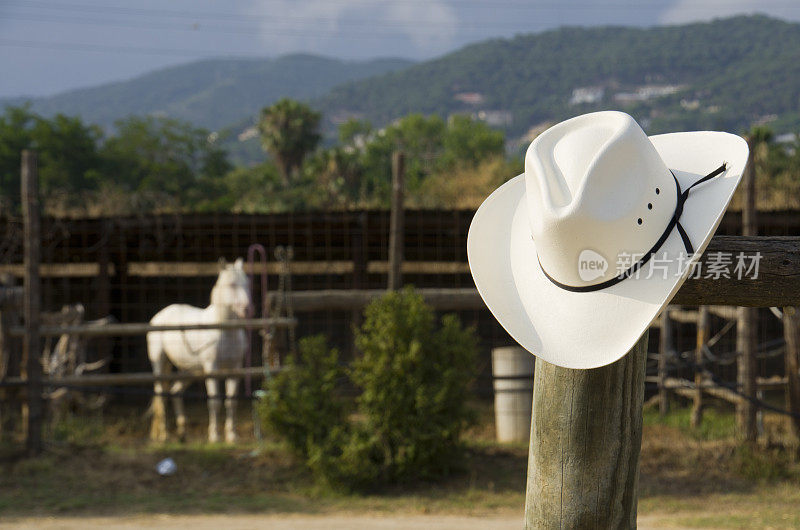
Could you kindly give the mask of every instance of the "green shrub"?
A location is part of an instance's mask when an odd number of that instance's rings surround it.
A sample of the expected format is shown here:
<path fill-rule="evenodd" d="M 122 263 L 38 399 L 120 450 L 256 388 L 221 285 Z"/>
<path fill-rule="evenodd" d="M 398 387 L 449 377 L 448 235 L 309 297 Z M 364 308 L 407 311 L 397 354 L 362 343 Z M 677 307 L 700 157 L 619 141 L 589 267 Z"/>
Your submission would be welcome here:
<path fill-rule="evenodd" d="M 476 341 L 472 330 L 463 329 L 455 315 L 443 317 L 441 328 L 436 331 L 433 311 L 413 289 L 407 288 L 401 291 L 389 293 L 366 308 L 363 326 L 356 336 L 356 345 L 364 356 L 354 363 L 351 378 L 362 390 L 357 406 L 365 419 L 364 426 L 382 451 L 384 475 L 392 481 L 434 477 L 448 472 L 458 456 L 459 438 L 470 417 L 467 402 L 469 385 L 472 379 L 476 352 Z"/>
<path fill-rule="evenodd" d="M 311 449 L 307 463 L 318 482 L 332 488 L 361 491 L 367 491 L 383 484 L 389 480 L 384 463 L 384 457 L 376 437 L 370 434 L 362 424 L 347 424 L 332 430 L 324 443 Z"/>
<path fill-rule="evenodd" d="M 319 481 L 334 487 L 365 490 L 384 484 L 437 478 L 450 472 L 458 461 L 461 433 L 473 416 L 467 404 L 469 386 L 473 378 L 477 346 L 473 330 L 463 328 L 456 316 L 445 316 L 437 331 L 433 311 L 412 288 L 390 293 L 366 307 L 364 325 L 356 334 L 356 343 L 363 356 L 353 364 L 348 376 L 361 389 L 355 419 L 350 420 L 344 406 L 334 395 L 336 384 L 342 373 L 335 350 L 327 351 L 322 337 L 301 340 L 300 361 L 290 358 L 286 371 L 266 383 L 266 395 L 260 410 L 267 426 L 287 439 L 292 448 L 303 457 Z"/>
<path fill-rule="evenodd" d="M 323 335 L 300 339 L 298 356 L 290 355 L 285 364 L 285 370 L 265 382 L 265 395 L 259 404 L 259 413 L 267 430 L 273 431 L 286 439 L 293 451 L 307 459 L 313 448 L 325 445 L 330 432 L 344 424 L 346 420 L 345 403 L 334 394 L 338 379 L 344 375 L 340 363 L 337 349 L 328 349 Z"/>

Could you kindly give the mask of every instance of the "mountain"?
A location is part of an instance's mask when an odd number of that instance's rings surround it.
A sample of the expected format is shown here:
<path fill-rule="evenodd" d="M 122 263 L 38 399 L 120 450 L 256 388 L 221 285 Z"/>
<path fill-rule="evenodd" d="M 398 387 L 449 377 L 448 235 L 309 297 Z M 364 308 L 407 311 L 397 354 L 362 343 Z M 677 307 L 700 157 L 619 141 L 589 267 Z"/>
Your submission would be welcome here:
<path fill-rule="evenodd" d="M 586 112 L 604 109 L 622 109 L 634 115 L 649 133 L 691 129 L 715 129 L 740 132 L 756 124 L 767 124 L 779 133 L 800 131 L 800 25 L 756 14 L 722 19 L 704 23 L 646 28 L 618 27 L 567 27 L 539 33 L 481 42 L 429 61 L 414 64 L 401 59 L 349 62 L 309 55 L 294 55 L 273 59 L 224 59 L 206 60 L 168 68 L 125 81 L 33 100 L 33 109 L 48 116 L 57 112 L 80 116 L 86 121 L 107 126 L 126 115 L 161 113 L 221 132 L 222 140 L 239 163 L 264 159 L 252 126 L 260 108 L 283 96 L 309 101 L 324 113 L 326 134 L 330 140 L 335 126 L 351 117 L 366 119 L 378 127 L 411 112 L 448 116 L 454 113 L 468 113 L 506 131 L 511 141 L 528 139 L 548 123 Z"/>
<path fill-rule="evenodd" d="M 310 55 L 290 55 L 274 59 L 218 59 L 198 61 L 149 73 L 130 80 L 70 91 L 50 97 L 32 99 L 33 110 L 46 116 L 58 113 L 81 116 L 84 121 L 110 127 L 115 120 L 129 115 L 162 114 L 214 130 L 255 115 L 263 107 L 282 97 L 305 99 L 321 96 L 334 86 L 347 81 L 369 77 L 409 66 L 413 62 L 402 59 L 378 59 L 360 62 L 351 62 Z M 0 108 L 5 104 L 21 104 L 25 99 L 16 98 L 0 102 Z"/>
<path fill-rule="evenodd" d="M 373 78 L 345 83 L 313 102 L 328 117 L 328 128 L 348 116 L 366 119 L 379 126 L 410 112 L 435 113 L 445 116 L 455 113 L 470 113 L 504 129 L 512 136 L 529 137 L 547 123 L 592 110 L 623 109 L 635 116 L 650 133 L 684 129 L 715 129 L 741 131 L 757 123 L 766 123 L 780 133 L 800 128 L 800 55 L 800 25 L 758 15 L 718 19 L 708 23 L 642 28 L 621 27 L 565 28 L 507 39 L 497 39 L 471 45 L 445 56 Z"/>

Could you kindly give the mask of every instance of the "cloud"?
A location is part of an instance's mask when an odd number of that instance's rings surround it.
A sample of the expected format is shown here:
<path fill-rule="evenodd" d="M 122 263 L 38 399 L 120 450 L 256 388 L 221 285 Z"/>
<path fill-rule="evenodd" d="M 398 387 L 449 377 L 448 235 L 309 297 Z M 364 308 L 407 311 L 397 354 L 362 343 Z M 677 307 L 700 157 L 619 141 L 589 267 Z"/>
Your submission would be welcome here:
<path fill-rule="evenodd" d="M 438 53 L 451 48 L 455 40 L 459 21 L 455 11 L 445 0 L 433 0 L 426 2 L 410 2 L 398 0 L 253 0 L 246 11 L 258 21 L 261 40 L 265 47 L 265 51 L 271 55 L 301 50 L 332 55 L 374 56 L 386 53 L 382 48 L 412 48 L 398 55 L 412 55 Z"/>
<path fill-rule="evenodd" d="M 434 2 L 417 3 L 388 2 L 389 8 L 387 13 L 391 20 L 405 25 L 407 34 L 418 47 L 423 49 L 445 45 L 449 45 L 455 37 L 458 20 L 453 8 L 441 1 L 432 1 Z M 419 24 L 424 21 L 424 25 Z"/>
<path fill-rule="evenodd" d="M 786 2 L 770 4 L 766 2 L 755 0 L 677 0 L 673 5 L 662 12 L 659 22 L 666 24 L 677 24 L 743 14 L 761 13 L 785 19 L 794 20 L 800 19 L 800 6 L 793 6 L 791 2 Z"/>

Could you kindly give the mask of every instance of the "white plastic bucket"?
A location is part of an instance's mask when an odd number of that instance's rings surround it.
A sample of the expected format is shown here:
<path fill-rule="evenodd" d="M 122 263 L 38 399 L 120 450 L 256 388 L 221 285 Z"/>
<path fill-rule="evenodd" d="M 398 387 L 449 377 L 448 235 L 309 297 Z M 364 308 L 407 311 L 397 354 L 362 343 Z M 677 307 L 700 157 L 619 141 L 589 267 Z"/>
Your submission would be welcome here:
<path fill-rule="evenodd" d="M 500 347 L 492 350 L 492 362 L 496 429 L 498 442 L 528 442 L 530 434 L 531 424 L 533 380 L 535 357 L 521 347 Z"/>

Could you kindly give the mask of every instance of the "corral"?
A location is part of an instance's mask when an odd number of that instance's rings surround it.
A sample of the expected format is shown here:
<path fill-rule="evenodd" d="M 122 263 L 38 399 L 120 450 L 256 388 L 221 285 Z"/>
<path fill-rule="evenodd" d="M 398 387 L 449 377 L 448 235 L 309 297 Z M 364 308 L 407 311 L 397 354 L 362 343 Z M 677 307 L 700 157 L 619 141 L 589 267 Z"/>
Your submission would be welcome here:
<path fill-rule="evenodd" d="M 363 211 L 359 212 L 319 212 L 260 215 L 230 214 L 194 214 L 92 219 L 42 219 L 42 281 L 43 311 L 58 311 L 63 304 L 84 303 L 88 319 L 112 315 L 120 322 L 145 322 L 162 306 L 178 300 L 197 305 L 205 303 L 210 280 L 216 275 L 218 258 L 246 256 L 249 245 L 257 242 L 272 250 L 291 247 L 294 254 L 290 267 L 292 291 L 385 289 L 388 266 L 389 211 Z M 403 272 L 404 282 L 420 288 L 474 288 L 466 261 L 466 236 L 473 210 L 406 211 Z M 346 310 L 305 310 L 297 331 L 301 335 L 324 331 L 336 345 L 349 349 L 348 327 L 353 315 Z M 0 230 L 4 235 L 0 250 L 0 271 L 22 279 L 22 225 L 19 219 L 3 219 Z M 800 212 L 782 211 L 762 214 L 759 219 L 759 234 L 772 236 L 800 236 Z M 116 339 L 111 371 L 138 371 L 148 368 L 142 345 L 133 340 Z M 487 309 L 462 311 L 461 317 L 477 326 L 487 349 L 511 340 L 490 316 Z M 739 212 L 728 212 L 719 229 L 720 236 L 740 233 L 741 220 Z M 278 289 L 281 263 L 272 254 L 266 266 L 269 293 Z M 256 306 L 261 305 L 256 291 Z"/>
<path fill-rule="evenodd" d="M 146 218 L 46 219 L 42 225 L 41 266 L 31 250 L 37 237 L 28 209 L 27 223 L 7 219 L 6 239 L 2 246 L 6 278 L 4 318 L 24 299 L 27 317 L 40 280 L 45 321 L 26 319 L 24 327 L 13 321 L 4 322 L 4 386 L 36 385 L 32 378 L 17 377 L 24 365 L 12 340 L 20 336 L 83 336 L 92 339 L 84 364 L 108 360 L 109 375 L 51 377 L 44 381 L 45 388 L 60 387 L 68 389 L 99 387 L 100 392 L 119 398 L 128 396 L 151 397 L 152 391 L 129 392 L 127 386 L 152 382 L 155 378 L 138 372 L 147 371 L 142 334 L 155 328 L 144 324 L 158 308 L 177 300 L 204 306 L 212 277 L 218 272 L 217 257 L 251 256 L 255 244 L 274 250 L 274 261 L 249 261 L 248 270 L 259 287 L 259 276 L 267 279 L 264 292 L 254 288 L 256 307 L 266 307 L 260 318 L 220 327 L 270 328 L 280 353 L 291 349 L 296 335 L 323 333 L 352 356 L 351 326 L 359 321 L 361 308 L 385 289 L 390 267 L 390 212 L 336 212 L 261 216 L 215 215 L 162 216 Z M 465 259 L 464 243 L 472 211 L 406 211 L 402 269 L 404 282 L 418 285 L 426 299 L 438 310 L 459 312 L 463 320 L 477 327 L 481 340 L 483 378 L 476 387 L 478 394 L 489 393 L 488 350 L 512 342 L 484 308 L 473 287 Z M 797 417 L 797 401 L 788 401 L 789 411 L 769 404 L 760 389 L 757 394 L 727 382 L 737 379 L 729 368 L 740 354 L 738 345 L 726 354 L 709 354 L 711 345 L 731 343 L 726 337 L 734 311 L 729 308 L 701 306 L 699 311 L 675 308 L 653 327 L 665 330 L 689 323 L 677 333 L 654 336 L 647 351 L 661 353 L 651 356 L 651 390 L 660 389 L 662 404 L 667 390 L 692 398 L 700 412 L 703 392 L 736 403 Z M 743 306 L 794 305 L 798 297 L 798 242 L 792 225 L 800 216 L 793 212 L 773 213 L 778 221 L 764 223 L 765 238 L 717 237 L 708 252 L 762 252 L 762 277 L 738 285 L 731 277 L 715 283 L 705 278 L 691 279 L 676 297 L 676 303 L 738 304 Z M 782 347 L 780 322 L 764 310 L 760 331 L 750 332 L 759 346 L 757 387 L 766 390 L 796 385 L 779 356 L 796 357 L 797 351 Z M 58 306 L 85 303 L 87 319 L 110 316 L 122 323 L 73 324 L 53 323 Z M 254 340 L 253 369 L 213 374 L 217 376 L 263 376 L 260 341 Z M 736 214 L 726 217 L 721 231 L 738 232 Z M 179 374 L 162 379 L 203 380 L 203 374 Z M 710 336 L 709 314 L 718 316 L 716 335 Z M 27 279 L 25 291 L 11 285 L 15 276 Z M 696 352 L 695 361 L 687 361 L 686 340 Z M 282 337 L 275 335 L 279 328 L 291 330 Z M 782 317 L 793 326 L 790 310 Z M 198 326 L 183 326 L 174 329 L 193 329 Z"/>

